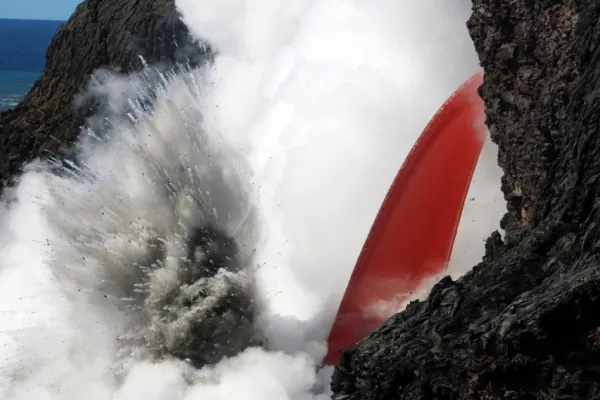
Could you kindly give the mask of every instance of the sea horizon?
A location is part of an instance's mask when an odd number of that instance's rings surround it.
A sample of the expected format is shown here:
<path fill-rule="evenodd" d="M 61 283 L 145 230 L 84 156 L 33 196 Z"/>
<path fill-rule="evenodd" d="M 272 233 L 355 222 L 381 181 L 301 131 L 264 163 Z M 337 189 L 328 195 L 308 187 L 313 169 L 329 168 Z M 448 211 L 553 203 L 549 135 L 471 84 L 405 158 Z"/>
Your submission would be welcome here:
<path fill-rule="evenodd" d="M 67 20 L 63 20 L 45 19 L 41 19 L 21 18 L 14 18 L 0 17 L 0 21 L 32 21 L 51 22 L 63 22 L 61 23 L 67 22 Z"/>
<path fill-rule="evenodd" d="M 44 70 L 45 64 L 45 55 L 49 44 L 56 31 L 65 21 L 54 20 L 6 18 L 2 17 L 0 21 L 0 38 L 7 37 L 12 40 L 0 40 L 0 111 L 6 110 L 16 106 L 21 99 L 26 95 Z"/>

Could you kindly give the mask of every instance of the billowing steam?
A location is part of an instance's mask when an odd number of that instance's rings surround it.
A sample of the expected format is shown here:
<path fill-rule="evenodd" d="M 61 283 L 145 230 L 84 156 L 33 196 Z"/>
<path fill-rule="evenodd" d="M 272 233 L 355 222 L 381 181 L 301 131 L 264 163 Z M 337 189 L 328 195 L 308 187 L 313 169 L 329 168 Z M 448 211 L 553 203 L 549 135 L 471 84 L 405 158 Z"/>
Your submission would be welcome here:
<path fill-rule="evenodd" d="M 327 399 L 330 369 L 317 367 L 325 353 L 325 339 L 354 263 L 388 187 L 422 128 L 451 92 L 479 68 L 465 25 L 469 10 L 468 1 L 320 0 L 293 2 L 278 0 L 177 0 L 178 8 L 191 31 L 219 51 L 213 64 L 193 69 L 182 65 L 177 71 L 158 71 L 150 67 L 130 77 L 99 71 L 84 95 L 103 99 L 104 106 L 83 131 L 76 159 L 29 164 L 17 188 L 5 194 L 0 223 L 0 399 L 43 399 L 191 400 L 200 399 Z M 503 211 L 494 146 L 488 143 L 477 169 L 461 225 L 450 272 L 459 276 L 482 257 L 484 239 L 496 226 Z"/>

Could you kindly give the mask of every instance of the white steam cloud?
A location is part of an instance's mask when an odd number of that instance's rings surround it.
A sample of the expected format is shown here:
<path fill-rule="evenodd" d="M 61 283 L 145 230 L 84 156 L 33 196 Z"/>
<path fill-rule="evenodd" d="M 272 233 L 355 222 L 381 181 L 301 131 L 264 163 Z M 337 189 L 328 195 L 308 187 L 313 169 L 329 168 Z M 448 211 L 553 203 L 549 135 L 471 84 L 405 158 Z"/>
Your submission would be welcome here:
<path fill-rule="evenodd" d="M 243 399 L 327 399 L 330 368 L 317 368 L 325 351 L 325 338 L 358 254 L 389 185 L 420 132 L 446 98 L 480 67 L 465 25 L 470 11 L 470 1 L 324 0 L 176 0 L 177 6 L 193 35 L 210 43 L 219 53 L 211 67 L 162 74 L 151 69 L 126 77 L 99 71 L 87 94 L 104 97 L 108 106 L 88 124 L 77 159 L 60 168 L 48 163 L 32 163 L 15 189 L 6 193 L 0 216 L 0 394 L 1 400 L 86 399 L 148 400 Z M 478 165 L 460 225 L 449 273 L 457 278 L 482 258 L 485 238 L 496 228 L 504 211 L 495 146 L 488 141 Z"/>

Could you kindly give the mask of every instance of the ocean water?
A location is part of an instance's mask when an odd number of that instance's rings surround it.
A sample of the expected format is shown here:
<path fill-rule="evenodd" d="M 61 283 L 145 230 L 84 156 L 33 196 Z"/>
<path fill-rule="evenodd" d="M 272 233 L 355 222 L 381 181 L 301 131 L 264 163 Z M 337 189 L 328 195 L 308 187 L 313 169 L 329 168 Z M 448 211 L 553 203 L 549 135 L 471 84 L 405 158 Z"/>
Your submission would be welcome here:
<path fill-rule="evenodd" d="M 24 20 L 0 19 L 0 110 L 4 110 L 15 106 L 18 102 L 29 90 L 43 70 L 45 63 L 45 52 L 54 34 L 63 21 Z"/>

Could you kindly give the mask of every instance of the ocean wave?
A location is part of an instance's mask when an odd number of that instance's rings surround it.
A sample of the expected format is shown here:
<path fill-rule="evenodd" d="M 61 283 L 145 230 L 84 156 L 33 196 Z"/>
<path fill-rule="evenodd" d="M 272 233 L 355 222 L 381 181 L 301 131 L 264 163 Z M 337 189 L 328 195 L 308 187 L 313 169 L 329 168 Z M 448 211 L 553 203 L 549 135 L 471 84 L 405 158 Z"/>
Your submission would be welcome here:
<path fill-rule="evenodd" d="M 25 95 L 25 93 L 21 93 L 23 94 L 16 94 L 0 95 L 0 109 L 8 109 L 16 106 L 19 102 Z"/>

